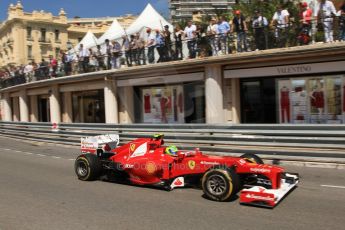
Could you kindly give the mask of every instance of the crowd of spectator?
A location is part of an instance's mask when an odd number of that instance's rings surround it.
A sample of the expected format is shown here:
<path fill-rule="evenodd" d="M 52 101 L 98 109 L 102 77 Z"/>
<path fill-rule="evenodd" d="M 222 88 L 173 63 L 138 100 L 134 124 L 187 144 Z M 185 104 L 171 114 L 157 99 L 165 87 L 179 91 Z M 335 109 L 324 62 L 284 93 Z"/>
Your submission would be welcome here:
<path fill-rule="evenodd" d="M 239 10 L 234 11 L 234 17 L 229 21 L 223 16 L 211 18 L 208 26 L 204 28 L 189 21 L 183 30 L 179 25 L 175 25 L 173 30 L 167 25 L 160 30 L 153 30 L 147 27 L 145 36 L 139 33 L 128 36 L 124 35 L 120 41 L 113 41 L 105 40 L 105 44 L 87 50 L 82 43 L 76 50 L 71 47 L 65 51 L 61 51 L 57 58 L 50 56 L 48 61 L 43 59 L 40 63 L 32 62 L 16 67 L 12 66 L 6 69 L 0 70 L 0 75 L 3 86 L 6 79 L 6 85 L 12 85 L 44 79 L 102 70 L 117 69 L 123 66 L 129 67 L 164 62 L 210 56 L 215 56 L 239 52 L 247 52 L 257 50 L 263 50 L 274 47 L 279 48 L 288 46 L 289 36 L 291 32 L 290 10 L 278 5 L 272 18 L 265 18 L 259 10 L 254 12 L 254 17 L 250 18 L 245 15 Z M 338 13 L 331 1 L 321 0 L 314 13 L 305 2 L 301 4 L 298 32 L 295 37 L 299 45 L 306 45 L 312 43 L 318 26 L 323 33 L 324 41 L 328 43 L 336 40 L 345 41 L 345 0 Z M 333 28 L 335 22 L 334 17 L 337 16 L 338 30 L 338 36 L 334 38 Z"/>

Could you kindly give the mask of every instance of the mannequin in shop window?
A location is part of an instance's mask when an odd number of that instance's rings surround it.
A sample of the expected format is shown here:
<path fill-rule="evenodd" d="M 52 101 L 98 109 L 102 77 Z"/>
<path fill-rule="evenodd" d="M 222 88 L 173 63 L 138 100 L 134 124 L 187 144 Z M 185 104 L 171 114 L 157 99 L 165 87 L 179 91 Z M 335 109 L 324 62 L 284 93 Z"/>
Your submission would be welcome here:
<path fill-rule="evenodd" d="M 161 113 L 161 122 L 164 123 L 168 123 L 167 115 L 167 111 L 169 108 L 171 104 L 171 102 L 170 98 L 165 95 L 165 93 L 163 93 L 160 99 Z"/>
<path fill-rule="evenodd" d="M 323 89 L 320 82 L 318 81 L 317 85 L 314 87 L 310 95 L 310 99 L 311 107 L 313 107 L 317 109 L 318 117 L 318 121 L 316 122 L 320 123 L 321 121 L 324 110 L 324 94 Z"/>
<path fill-rule="evenodd" d="M 280 91 L 280 97 L 281 115 L 281 119 L 282 123 L 290 123 L 290 105 L 289 90 L 290 89 L 285 86 L 283 86 Z"/>

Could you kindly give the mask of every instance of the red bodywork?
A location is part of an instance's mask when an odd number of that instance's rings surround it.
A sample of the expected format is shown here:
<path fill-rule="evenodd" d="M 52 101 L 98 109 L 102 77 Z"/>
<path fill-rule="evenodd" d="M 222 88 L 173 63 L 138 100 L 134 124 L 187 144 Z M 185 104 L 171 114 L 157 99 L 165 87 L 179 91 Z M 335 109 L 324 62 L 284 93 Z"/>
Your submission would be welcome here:
<path fill-rule="evenodd" d="M 204 155 L 197 149 L 193 151 L 179 151 L 177 158 L 164 153 L 165 148 L 162 144 L 163 140 L 161 139 L 157 140 L 149 138 L 141 138 L 111 150 L 116 154 L 108 159 L 119 164 L 120 164 L 123 170 L 128 173 L 130 181 L 136 184 L 155 184 L 164 180 L 168 180 L 182 176 L 196 174 L 203 174 L 211 168 L 215 166 L 220 166 L 235 167 L 237 174 L 260 174 L 265 176 L 272 181 L 272 189 L 278 188 L 280 180 L 279 176 L 284 170 L 280 167 L 262 164 L 250 163 L 244 159 L 239 157 L 217 156 Z"/>

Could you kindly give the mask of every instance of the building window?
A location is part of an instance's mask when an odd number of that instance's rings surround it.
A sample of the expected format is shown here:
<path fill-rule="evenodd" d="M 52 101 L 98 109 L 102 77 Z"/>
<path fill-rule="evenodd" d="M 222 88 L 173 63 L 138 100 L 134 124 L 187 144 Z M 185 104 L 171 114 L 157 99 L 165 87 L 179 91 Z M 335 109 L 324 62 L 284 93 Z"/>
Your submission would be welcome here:
<path fill-rule="evenodd" d="M 55 54 L 56 60 L 59 56 L 60 52 L 60 48 L 56 48 L 55 50 Z"/>
<path fill-rule="evenodd" d="M 55 33 L 55 40 L 56 42 L 59 41 L 59 37 L 60 33 L 59 30 L 55 30 L 54 35 Z"/>
<path fill-rule="evenodd" d="M 33 56 L 32 55 L 32 46 L 30 46 L 32 45 L 28 46 L 28 57 L 30 60 Z"/>
<path fill-rule="evenodd" d="M 31 27 L 27 27 L 27 38 L 31 38 L 32 36 L 32 28 Z"/>
<path fill-rule="evenodd" d="M 41 29 L 41 37 L 40 41 L 45 42 L 46 40 L 46 29 L 42 28 Z"/>

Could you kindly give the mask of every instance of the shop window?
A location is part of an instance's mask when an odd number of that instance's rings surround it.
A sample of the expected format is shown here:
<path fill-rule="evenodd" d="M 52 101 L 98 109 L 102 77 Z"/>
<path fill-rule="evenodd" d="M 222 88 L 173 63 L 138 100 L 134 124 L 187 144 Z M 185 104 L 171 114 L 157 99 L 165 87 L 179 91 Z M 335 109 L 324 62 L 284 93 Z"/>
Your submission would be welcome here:
<path fill-rule="evenodd" d="M 322 76 L 318 77 L 310 77 L 304 78 L 279 80 L 277 85 L 278 89 L 279 117 L 280 123 L 300 123 L 323 124 L 340 124 L 344 123 L 345 100 L 344 95 L 344 78 L 340 76 Z"/>
<path fill-rule="evenodd" d="M 77 92 L 73 93 L 72 96 L 73 119 L 73 122 L 78 123 L 105 123 L 105 117 L 104 98 L 104 94 L 103 90 L 94 90 L 96 91 Z"/>
<path fill-rule="evenodd" d="M 166 86 L 142 87 L 138 87 L 134 90 L 136 95 L 135 100 L 135 122 L 152 123 L 205 123 L 205 113 L 204 90 L 203 85 L 198 83 L 189 83 L 191 84 Z"/>

